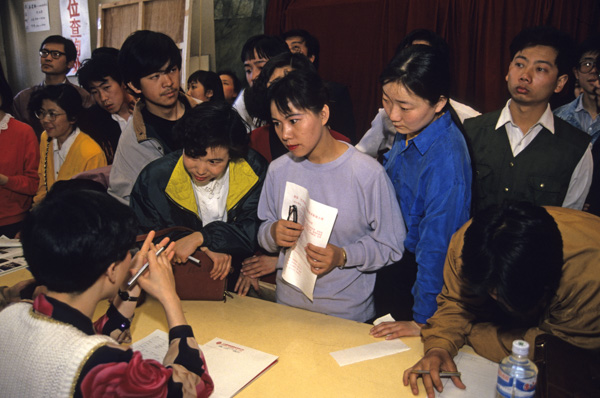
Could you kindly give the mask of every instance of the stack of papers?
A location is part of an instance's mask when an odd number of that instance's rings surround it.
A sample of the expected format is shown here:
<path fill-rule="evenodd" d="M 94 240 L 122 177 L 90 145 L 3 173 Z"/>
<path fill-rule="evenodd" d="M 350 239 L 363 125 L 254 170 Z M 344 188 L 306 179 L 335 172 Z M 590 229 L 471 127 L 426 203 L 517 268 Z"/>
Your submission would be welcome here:
<path fill-rule="evenodd" d="M 23 256 L 23 253 L 20 241 L 17 239 L 10 239 L 3 235 L 0 238 L 0 275 L 6 274 L 26 267 L 26 262 Z"/>

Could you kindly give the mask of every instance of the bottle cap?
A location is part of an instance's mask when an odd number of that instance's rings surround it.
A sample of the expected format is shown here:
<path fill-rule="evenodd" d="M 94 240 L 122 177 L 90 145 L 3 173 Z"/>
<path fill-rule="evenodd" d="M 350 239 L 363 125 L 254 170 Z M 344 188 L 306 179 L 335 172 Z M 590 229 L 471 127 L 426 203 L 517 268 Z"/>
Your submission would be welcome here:
<path fill-rule="evenodd" d="M 522 340 L 514 340 L 513 343 L 512 347 L 512 351 L 513 353 L 518 355 L 527 356 L 529 351 L 529 345 L 526 341 Z"/>

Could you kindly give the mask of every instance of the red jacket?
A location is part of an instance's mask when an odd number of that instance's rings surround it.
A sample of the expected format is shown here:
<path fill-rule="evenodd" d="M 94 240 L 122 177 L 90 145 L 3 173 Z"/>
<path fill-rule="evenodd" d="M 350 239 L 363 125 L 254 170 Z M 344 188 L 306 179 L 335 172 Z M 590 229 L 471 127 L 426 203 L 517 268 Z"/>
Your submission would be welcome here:
<path fill-rule="evenodd" d="M 33 129 L 28 125 L 9 116 L 7 128 L 0 130 L 0 174 L 6 175 L 9 179 L 7 184 L 0 187 L 0 226 L 10 225 L 22 220 L 31 206 L 33 197 L 39 185 L 38 168 L 40 157 L 38 142 Z"/>

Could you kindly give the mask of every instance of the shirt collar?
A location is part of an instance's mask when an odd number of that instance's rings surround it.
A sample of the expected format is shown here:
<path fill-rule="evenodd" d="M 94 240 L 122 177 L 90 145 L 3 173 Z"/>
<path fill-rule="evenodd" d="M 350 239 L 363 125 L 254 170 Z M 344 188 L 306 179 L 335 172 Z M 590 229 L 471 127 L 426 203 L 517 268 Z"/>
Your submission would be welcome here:
<path fill-rule="evenodd" d="M 576 100 L 575 112 L 582 112 L 582 111 L 587 113 L 587 111 L 583 106 L 583 100 L 582 102 L 583 97 L 583 93 L 579 95 Z"/>
<path fill-rule="evenodd" d="M 34 311 L 38 313 L 49 317 L 61 322 L 72 325 L 83 332 L 88 335 L 94 335 L 95 333 L 92 322 L 88 317 L 76 309 L 60 301 L 47 296 L 43 294 L 39 294 L 34 301 L 33 306 Z"/>
<path fill-rule="evenodd" d="M 396 139 L 401 139 L 405 142 L 402 145 L 404 151 L 410 144 L 412 142 L 421 155 L 425 154 L 431 146 L 441 134 L 447 130 L 452 121 L 449 112 L 445 112 L 439 119 L 435 120 L 431 123 L 413 139 L 408 142 L 404 139 L 404 135 L 398 134 L 397 135 Z"/>
<path fill-rule="evenodd" d="M 79 134 L 80 130 L 77 127 L 74 132 L 67 137 L 67 138 L 62 145 L 60 149 L 58 147 L 58 142 L 55 138 L 53 145 L 53 148 L 55 152 L 59 152 L 63 158 L 65 158 L 67 153 L 68 153 L 75 140 Z"/>
<path fill-rule="evenodd" d="M 549 104 L 548 104 L 545 111 L 540 118 L 529 130 L 533 129 L 536 125 L 540 125 L 544 127 L 548 130 L 553 134 L 555 133 L 554 127 L 554 120 L 552 112 Z M 509 123 L 516 128 L 519 128 L 513 121 L 512 115 L 510 111 L 509 106 L 512 100 L 510 98 L 502 110 L 499 118 L 495 128 L 497 130 L 501 127 Z"/>

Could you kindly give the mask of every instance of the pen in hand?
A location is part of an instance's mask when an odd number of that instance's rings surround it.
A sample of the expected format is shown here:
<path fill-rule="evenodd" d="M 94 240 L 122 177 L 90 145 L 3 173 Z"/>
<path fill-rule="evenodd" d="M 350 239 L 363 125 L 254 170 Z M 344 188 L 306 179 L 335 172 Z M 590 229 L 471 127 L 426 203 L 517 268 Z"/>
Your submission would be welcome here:
<path fill-rule="evenodd" d="M 461 373 L 460 372 L 456 372 L 440 371 L 439 374 L 440 377 L 461 377 Z M 411 373 L 419 374 L 423 375 L 428 374 L 430 374 L 430 371 L 426 370 L 412 370 Z"/>
<path fill-rule="evenodd" d="M 138 271 L 127 283 L 128 288 L 130 288 L 136 283 L 139 276 L 143 274 L 148 268 L 149 266 L 149 262 L 146 262 Z M 163 246 L 157 250 L 156 254 L 157 258 L 165 249 L 165 247 Z"/>

